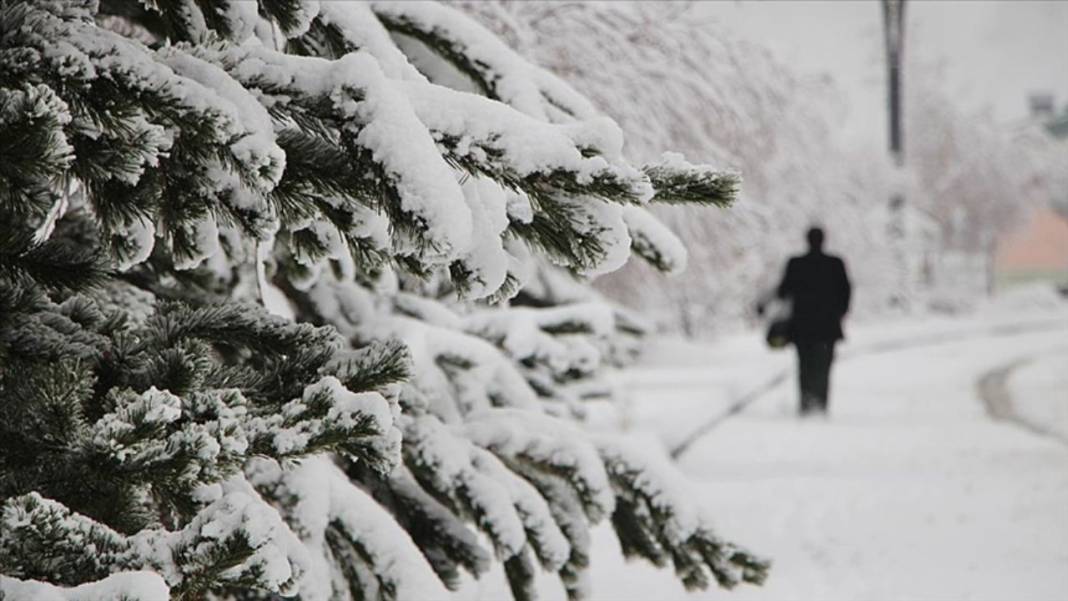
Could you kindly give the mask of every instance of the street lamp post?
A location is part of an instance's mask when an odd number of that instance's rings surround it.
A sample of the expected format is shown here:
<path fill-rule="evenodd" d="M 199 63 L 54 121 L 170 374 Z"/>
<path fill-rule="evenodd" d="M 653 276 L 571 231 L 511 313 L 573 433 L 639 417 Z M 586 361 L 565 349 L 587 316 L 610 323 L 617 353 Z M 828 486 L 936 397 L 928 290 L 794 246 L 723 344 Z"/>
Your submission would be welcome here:
<path fill-rule="evenodd" d="M 889 148 L 895 171 L 895 179 L 888 207 L 889 218 L 888 236 L 899 281 L 896 296 L 891 299 L 893 303 L 902 305 L 908 301 L 910 285 L 905 245 L 906 227 L 904 184 L 904 142 L 901 73 L 904 39 L 904 16 L 906 0 L 882 0 L 882 5 L 887 73 Z"/>

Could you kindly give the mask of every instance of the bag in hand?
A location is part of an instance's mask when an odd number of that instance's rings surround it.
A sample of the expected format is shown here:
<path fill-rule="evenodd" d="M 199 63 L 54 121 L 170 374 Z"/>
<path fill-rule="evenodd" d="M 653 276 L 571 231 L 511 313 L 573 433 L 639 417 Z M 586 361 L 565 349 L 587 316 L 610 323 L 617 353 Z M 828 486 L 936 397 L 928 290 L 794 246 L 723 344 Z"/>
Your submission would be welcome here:
<path fill-rule="evenodd" d="M 791 332 L 792 328 L 792 304 L 779 299 L 775 299 L 769 303 L 768 311 L 769 319 L 766 335 L 766 342 L 771 349 L 782 349 L 792 342 Z"/>
<path fill-rule="evenodd" d="M 785 347 L 791 342 L 790 335 L 790 319 L 787 317 L 772 320 L 767 330 L 766 339 L 768 346 L 773 349 L 780 349 Z"/>

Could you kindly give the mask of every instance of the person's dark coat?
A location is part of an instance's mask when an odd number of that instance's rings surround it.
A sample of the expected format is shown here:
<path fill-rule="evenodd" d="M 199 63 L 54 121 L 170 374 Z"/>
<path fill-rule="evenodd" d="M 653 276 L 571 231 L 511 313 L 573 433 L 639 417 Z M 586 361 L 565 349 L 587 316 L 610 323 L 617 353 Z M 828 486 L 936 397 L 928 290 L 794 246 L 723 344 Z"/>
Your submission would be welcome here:
<path fill-rule="evenodd" d="M 818 251 L 791 258 L 788 263 L 783 279 L 777 291 L 777 297 L 792 300 L 792 313 L 790 321 L 790 337 L 796 341 L 835 341 L 844 338 L 841 322 L 849 308 L 851 292 L 851 286 L 842 259 Z"/>

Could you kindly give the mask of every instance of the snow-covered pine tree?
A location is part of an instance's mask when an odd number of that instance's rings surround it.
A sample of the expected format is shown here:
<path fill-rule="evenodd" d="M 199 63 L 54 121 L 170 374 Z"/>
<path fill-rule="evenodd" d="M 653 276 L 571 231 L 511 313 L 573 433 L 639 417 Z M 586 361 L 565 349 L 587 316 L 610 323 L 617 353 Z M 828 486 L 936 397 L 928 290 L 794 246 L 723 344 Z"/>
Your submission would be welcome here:
<path fill-rule="evenodd" d="M 676 472 L 609 436 L 588 434 L 573 418 L 618 353 L 623 335 L 641 332 L 633 320 L 587 294 L 568 292 L 565 272 L 587 277 L 617 268 L 633 250 L 666 271 L 681 267 L 686 252 L 643 206 L 648 202 L 727 204 L 735 194 L 736 176 L 672 157 L 640 169 L 623 159 L 620 130 L 569 87 L 516 55 L 483 29 L 447 6 L 417 3 L 320 3 L 308 0 L 0 1 L 0 597 L 7 599 L 253 599 L 299 594 L 301 599 L 435 599 L 500 560 L 516 599 L 532 599 L 537 568 L 558 573 L 570 597 L 584 597 L 590 525 L 609 518 L 626 553 L 673 567 L 689 588 L 762 581 L 768 564 L 716 536 Z"/>

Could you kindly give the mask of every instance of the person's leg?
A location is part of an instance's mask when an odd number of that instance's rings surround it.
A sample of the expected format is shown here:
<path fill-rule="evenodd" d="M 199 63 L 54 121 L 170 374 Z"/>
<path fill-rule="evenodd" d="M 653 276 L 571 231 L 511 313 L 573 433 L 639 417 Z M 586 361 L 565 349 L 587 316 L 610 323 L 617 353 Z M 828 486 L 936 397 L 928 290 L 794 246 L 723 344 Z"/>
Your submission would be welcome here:
<path fill-rule="evenodd" d="M 818 409 L 825 414 L 828 410 L 829 396 L 830 370 L 833 362 L 834 352 L 834 341 L 820 342 L 815 353 L 816 357 L 814 371 L 816 372 L 814 390 L 818 405 Z"/>
<path fill-rule="evenodd" d="M 831 373 L 835 357 L 835 351 L 836 341 L 831 341 L 828 345 L 827 354 L 827 359 L 826 380 L 824 398 L 824 412 L 828 411 Z"/>
<path fill-rule="evenodd" d="M 813 400 L 813 351 L 811 343 L 796 340 L 795 345 L 797 350 L 798 358 L 799 410 L 801 415 L 806 415 L 814 409 L 812 404 Z"/>

